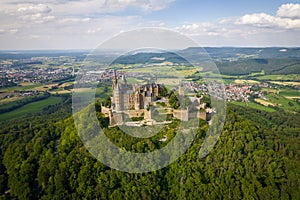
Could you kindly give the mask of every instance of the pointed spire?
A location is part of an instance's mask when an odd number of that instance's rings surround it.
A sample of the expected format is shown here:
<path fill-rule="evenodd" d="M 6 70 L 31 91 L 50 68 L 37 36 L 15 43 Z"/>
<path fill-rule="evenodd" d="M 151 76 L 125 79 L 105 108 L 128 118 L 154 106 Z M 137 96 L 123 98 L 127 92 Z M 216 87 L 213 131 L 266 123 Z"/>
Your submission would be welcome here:
<path fill-rule="evenodd" d="M 116 91 L 118 91 L 120 90 L 118 82 L 116 85 L 116 89 L 115 87 Z"/>
<path fill-rule="evenodd" d="M 122 82 L 125 84 L 127 84 L 127 81 L 124 73 L 122 76 Z"/>

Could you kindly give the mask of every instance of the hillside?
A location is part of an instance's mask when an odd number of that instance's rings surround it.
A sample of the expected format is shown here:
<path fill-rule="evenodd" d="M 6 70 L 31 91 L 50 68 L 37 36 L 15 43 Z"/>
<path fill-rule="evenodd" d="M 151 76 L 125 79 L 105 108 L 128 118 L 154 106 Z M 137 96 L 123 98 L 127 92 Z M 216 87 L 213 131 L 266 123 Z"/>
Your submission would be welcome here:
<path fill-rule="evenodd" d="M 51 121 L 58 115 L 65 112 L 70 105 L 67 104 L 60 108 L 54 109 L 52 114 L 29 119 L 23 119 L 10 124 L 1 130 L 1 178 L 0 191 L 2 195 L 10 187 L 10 193 L 3 196 L 9 198 L 10 195 L 19 199 L 31 199 L 35 198 L 50 199 L 189 199 L 253 199 L 297 199 L 300 195 L 299 191 L 300 170 L 299 172 L 300 158 L 299 150 L 300 142 L 299 134 L 300 130 L 299 114 L 293 115 L 279 112 L 271 113 L 230 105 L 228 109 L 226 123 L 221 136 L 215 148 L 207 157 L 200 159 L 198 155 L 200 146 L 205 135 L 204 129 L 197 134 L 192 146 L 179 160 L 164 169 L 150 173 L 136 174 L 125 173 L 111 169 L 94 159 L 83 146 L 75 130 L 72 118 Z M 148 151 L 161 145 L 153 139 L 144 139 L 145 145 L 130 145 L 137 142 L 127 135 L 121 134 L 120 129 L 111 129 L 107 133 L 112 141 L 134 151 Z M 98 115 L 100 121 L 103 116 Z"/>

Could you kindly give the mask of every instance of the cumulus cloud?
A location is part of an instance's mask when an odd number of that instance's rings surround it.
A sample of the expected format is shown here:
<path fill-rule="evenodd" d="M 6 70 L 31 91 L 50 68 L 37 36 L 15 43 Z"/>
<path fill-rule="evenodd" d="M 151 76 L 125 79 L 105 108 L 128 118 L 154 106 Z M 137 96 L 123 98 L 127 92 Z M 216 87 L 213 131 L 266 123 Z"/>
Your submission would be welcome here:
<path fill-rule="evenodd" d="M 275 16 L 264 13 L 260 13 L 248 14 L 243 16 L 238 19 L 237 19 L 235 23 L 239 25 L 251 25 L 257 27 L 265 28 L 269 28 L 294 29 L 300 29 L 300 4 L 282 4 L 284 5 L 280 6 Z"/>
<path fill-rule="evenodd" d="M 36 23 L 41 24 L 53 21 L 56 18 L 53 16 L 46 16 L 40 13 L 35 13 L 37 14 L 23 15 L 19 17 L 19 18 L 25 21 L 27 21 L 31 23 Z"/>
<path fill-rule="evenodd" d="M 197 36 L 217 36 L 221 34 L 223 34 L 227 31 L 223 28 L 223 29 L 219 26 L 217 24 L 209 23 L 192 23 L 190 24 L 184 24 L 175 28 L 176 31 L 183 33 L 186 35 L 194 37 Z"/>
<path fill-rule="evenodd" d="M 283 18 L 300 19 L 300 4 L 294 4 L 290 3 L 288 4 L 284 4 L 280 6 L 277 12 L 277 16 Z"/>
<path fill-rule="evenodd" d="M 17 8 L 17 12 L 21 13 L 22 14 L 30 14 L 43 13 L 47 13 L 51 12 L 51 8 L 46 5 L 42 4 L 37 4 L 39 5 L 22 5 Z"/>
<path fill-rule="evenodd" d="M 300 34 L 299 32 L 300 28 L 300 18 L 298 18 L 299 11 L 297 10 L 300 4 L 284 4 L 278 8 L 278 12 L 273 15 L 262 13 L 247 14 L 240 17 L 225 18 L 213 23 L 208 23 L 198 22 L 186 23 L 180 26 L 174 28 L 174 29 L 199 41 L 203 42 L 210 41 L 214 44 L 230 45 L 234 45 L 237 43 L 241 43 L 246 42 L 255 46 L 262 43 L 271 44 L 276 40 L 276 45 L 281 45 L 285 44 L 294 45 L 299 44 L 296 38 L 299 38 Z"/>
<path fill-rule="evenodd" d="M 2 0 L 1 5 L 4 11 L 8 9 L 12 12 L 22 12 L 26 14 L 37 13 L 45 13 L 53 11 L 54 13 L 63 14 L 94 14 L 113 13 L 125 10 L 129 8 L 136 8 L 137 11 L 147 12 L 151 12 L 164 9 L 168 7 L 174 0 L 24 0 L 26 1 L 14 0 L 11 1 L 7 0 Z"/>

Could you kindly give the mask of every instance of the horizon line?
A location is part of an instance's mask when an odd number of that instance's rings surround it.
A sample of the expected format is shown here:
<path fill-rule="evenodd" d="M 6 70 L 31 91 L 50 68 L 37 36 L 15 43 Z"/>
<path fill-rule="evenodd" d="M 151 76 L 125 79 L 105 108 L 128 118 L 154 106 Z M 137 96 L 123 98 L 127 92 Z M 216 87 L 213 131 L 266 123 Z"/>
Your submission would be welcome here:
<path fill-rule="evenodd" d="M 197 46 L 193 46 L 185 48 L 185 49 L 192 48 L 231 48 L 254 48 L 252 49 L 259 48 L 290 48 L 288 49 L 300 48 L 300 46 L 236 46 L 232 45 L 234 46 L 202 46 L 204 47 Z M 0 49 L 0 53 L 6 52 L 21 51 L 90 51 L 97 50 L 97 48 L 92 49 L 86 48 L 79 49 L 75 48 L 65 49 L 54 48 L 52 49 Z M 104 51 L 118 51 L 123 50 L 125 49 L 101 49 Z M 179 50 L 185 50 L 183 49 L 176 49 Z"/>

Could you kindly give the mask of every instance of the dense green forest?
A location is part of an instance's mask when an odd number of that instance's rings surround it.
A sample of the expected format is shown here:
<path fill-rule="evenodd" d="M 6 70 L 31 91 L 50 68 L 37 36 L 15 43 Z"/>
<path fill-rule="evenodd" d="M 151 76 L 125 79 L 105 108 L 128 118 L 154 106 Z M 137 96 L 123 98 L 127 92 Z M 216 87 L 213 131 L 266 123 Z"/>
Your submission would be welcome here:
<path fill-rule="evenodd" d="M 213 151 L 206 158 L 199 159 L 199 150 L 205 136 L 206 125 L 203 121 L 192 145 L 182 157 L 169 166 L 160 170 L 147 173 L 138 174 L 121 172 L 110 168 L 99 162 L 87 152 L 76 132 L 71 113 L 71 106 L 70 99 L 66 99 L 63 104 L 51 106 L 38 115 L 7 122 L 1 122 L 0 139 L 1 143 L 0 156 L 1 160 L 0 171 L 0 193 L 2 199 L 127 199 L 298 199 L 300 195 L 300 127 L 299 114 L 293 114 L 280 111 L 271 113 L 232 105 L 228 105 L 226 120 L 221 137 Z M 151 151 L 163 145 L 153 138 L 144 139 L 145 145 L 140 145 L 138 141 L 126 134 L 122 134 L 120 128 L 107 129 L 106 134 L 117 144 L 138 152 Z M 97 116 L 104 127 L 108 124 L 102 114 L 98 112 Z M 168 135 L 172 136 L 177 133 L 168 128 Z"/>
<path fill-rule="evenodd" d="M 262 70 L 267 74 L 279 74 L 283 75 L 288 74 L 300 74 L 299 70 L 300 62 L 299 58 L 280 59 L 276 58 L 264 59 L 260 59 L 254 58 L 256 59 L 240 59 L 236 61 L 226 62 L 216 62 L 216 64 L 221 74 L 232 75 L 248 75 L 254 72 L 261 72 Z"/>

